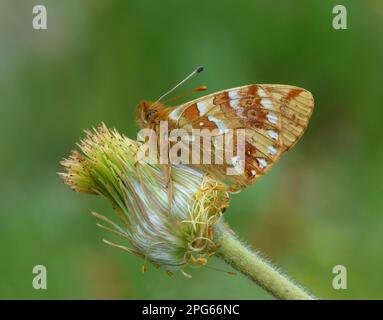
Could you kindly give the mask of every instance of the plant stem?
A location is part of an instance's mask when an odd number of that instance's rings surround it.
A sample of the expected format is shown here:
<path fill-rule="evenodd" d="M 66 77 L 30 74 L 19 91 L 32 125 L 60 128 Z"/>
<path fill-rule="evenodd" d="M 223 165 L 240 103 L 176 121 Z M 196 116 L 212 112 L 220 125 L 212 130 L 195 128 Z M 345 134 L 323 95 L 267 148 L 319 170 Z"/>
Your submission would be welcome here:
<path fill-rule="evenodd" d="M 218 222 L 215 226 L 215 241 L 221 246 L 217 252 L 216 255 L 221 258 L 229 264 L 235 269 L 243 274 L 267 291 L 276 298 L 288 300 L 312 300 L 316 299 L 314 296 L 308 293 L 301 287 L 285 276 L 257 253 L 250 249 L 245 245 L 235 236 L 233 231 L 223 222 Z"/>

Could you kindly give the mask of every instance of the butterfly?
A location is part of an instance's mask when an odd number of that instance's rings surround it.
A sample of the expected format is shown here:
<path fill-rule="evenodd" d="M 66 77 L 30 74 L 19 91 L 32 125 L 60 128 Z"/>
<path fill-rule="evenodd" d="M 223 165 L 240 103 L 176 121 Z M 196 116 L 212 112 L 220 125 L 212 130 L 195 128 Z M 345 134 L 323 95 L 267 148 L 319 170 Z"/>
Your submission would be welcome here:
<path fill-rule="evenodd" d="M 189 161 L 188 165 L 200 169 L 217 179 L 227 181 L 237 187 L 242 188 L 250 185 L 269 170 L 279 159 L 281 155 L 293 147 L 302 136 L 306 129 L 314 108 L 314 99 L 310 92 L 302 88 L 290 85 L 270 84 L 250 84 L 216 92 L 176 106 L 167 107 L 159 101 L 154 102 L 144 101 L 139 103 L 136 114 L 137 122 L 141 128 L 149 128 L 155 130 L 159 135 L 159 125 L 163 120 L 168 123 L 169 130 L 182 129 L 192 136 L 194 129 L 208 129 L 216 132 L 211 145 L 213 155 L 217 154 L 222 145 L 215 143 L 220 135 L 224 135 L 229 129 L 235 133 L 241 129 L 245 136 L 242 140 L 244 154 L 240 157 L 234 157 L 219 164 L 193 163 Z M 228 174 L 227 168 L 235 166 L 241 160 L 244 168 L 236 174 Z M 193 138 L 191 143 L 185 143 L 184 148 L 192 150 Z M 239 142 L 235 135 L 231 142 L 235 147 Z M 194 91 L 199 91 L 205 89 L 201 87 Z M 193 73 L 199 73 L 198 68 Z"/>

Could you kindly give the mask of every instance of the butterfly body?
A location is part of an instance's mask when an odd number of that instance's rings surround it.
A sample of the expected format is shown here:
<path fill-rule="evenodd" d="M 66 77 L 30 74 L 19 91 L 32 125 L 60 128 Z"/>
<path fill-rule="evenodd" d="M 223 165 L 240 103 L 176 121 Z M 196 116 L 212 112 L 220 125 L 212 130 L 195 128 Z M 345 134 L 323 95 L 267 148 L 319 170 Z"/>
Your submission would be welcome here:
<path fill-rule="evenodd" d="M 227 180 L 242 187 L 252 184 L 256 179 L 264 174 L 280 157 L 283 153 L 291 148 L 304 133 L 313 110 L 314 102 L 311 93 L 304 89 L 287 85 L 261 84 L 252 84 L 213 93 L 174 107 L 165 107 L 162 103 L 141 102 L 137 110 L 137 120 L 141 127 L 151 128 L 158 132 L 158 127 L 161 121 L 167 121 L 169 130 L 182 129 L 191 135 L 195 129 L 215 131 L 215 136 L 211 147 L 213 155 L 217 154 L 221 147 L 214 140 L 230 131 L 234 133 L 232 142 L 235 148 L 239 143 L 243 144 L 244 155 L 233 161 L 234 157 L 227 159 L 220 164 L 190 163 L 188 164 L 207 172 L 218 179 Z M 235 161 L 243 161 L 245 170 L 236 174 L 227 175 L 227 169 L 236 165 Z M 241 143 L 234 134 L 242 130 L 246 135 Z M 191 149 L 191 144 L 184 147 Z"/>

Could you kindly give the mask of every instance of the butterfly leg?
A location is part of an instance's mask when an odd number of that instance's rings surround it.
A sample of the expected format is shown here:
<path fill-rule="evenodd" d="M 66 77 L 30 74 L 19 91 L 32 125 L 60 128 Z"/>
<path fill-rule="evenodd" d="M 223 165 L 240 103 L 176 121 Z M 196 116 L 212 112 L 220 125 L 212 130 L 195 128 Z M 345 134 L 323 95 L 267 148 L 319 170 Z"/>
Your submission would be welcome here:
<path fill-rule="evenodd" d="M 236 194 L 240 192 L 243 188 L 242 186 L 241 188 L 241 186 L 237 184 L 232 184 L 234 185 L 229 186 L 229 192 L 233 194 Z"/>

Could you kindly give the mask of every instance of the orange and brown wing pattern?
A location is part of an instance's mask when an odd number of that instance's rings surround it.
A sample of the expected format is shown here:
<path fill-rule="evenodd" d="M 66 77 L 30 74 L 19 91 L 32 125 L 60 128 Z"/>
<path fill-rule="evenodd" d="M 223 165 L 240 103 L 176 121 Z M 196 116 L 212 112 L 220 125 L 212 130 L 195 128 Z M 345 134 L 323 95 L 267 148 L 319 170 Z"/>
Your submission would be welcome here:
<path fill-rule="evenodd" d="M 308 125 L 309 120 L 312 114 L 314 106 L 314 100 L 312 94 L 308 91 L 304 89 L 287 85 L 282 85 L 266 84 L 268 85 L 263 85 L 272 96 L 275 101 L 280 105 L 280 112 L 282 116 L 282 135 L 284 148 L 284 152 L 288 150 L 300 139 Z"/>
<path fill-rule="evenodd" d="M 214 139 L 232 129 L 234 134 L 234 147 L 237 142 L 235 138 L 236 129 L 245 129 L 244 147 L 245 151 L 244 158 L 234 157 L 225 161 L 222 165 L 212 164 L 194 165 L 221 179 L 227 179 L 236 184 L 243 186 L 249 185 L 257 178 L 263 175 L 279 158 L 281 154 L 292 146 L 302 135 L 312 111 L 313 103 L 311 94 L 306 90 L 290 86 L 268 85 L 258 85 L 254 84 L 222 91 L 205 96 L 172 109 L 168 116 L 169 128 L 182 128 L 191 133 L 193 129 L 216 129 L 218 136 L 213 138 L 212 149 L 212 155 L 216 154 L 221 145 L 214 143 Z M 227 168 L 236 166 L 239 161 L 244 161 L 244 171 L 233 175 L 227 175 Z"/>

